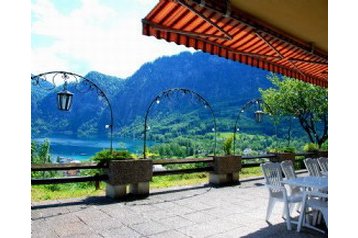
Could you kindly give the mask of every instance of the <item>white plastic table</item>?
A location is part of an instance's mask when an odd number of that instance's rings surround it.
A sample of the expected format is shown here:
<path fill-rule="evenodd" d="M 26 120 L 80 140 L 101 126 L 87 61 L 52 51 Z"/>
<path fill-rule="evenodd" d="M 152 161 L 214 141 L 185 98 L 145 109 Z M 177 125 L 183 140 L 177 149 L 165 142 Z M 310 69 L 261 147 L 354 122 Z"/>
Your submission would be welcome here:
<path fill-rule="evenodd" d="M 328 177 L 326 176 L 318 177 L 310 176 L 306 176 L 304 177 L 300 177 L 284 180 L 281 183 L 293 186 L 296 186 L 304 188 L 310 188 L 314 190 L 323 191 L 328 191 Z"/>
<path fill-rule="evenodd" d="M 284 180 L 283 179 L 282 184 L 286 184 L 292 186 L 296 186 L 304 188 L 306 191 L 306 189 L 310 189 L 314 191 L 328 192 L 328 177 L 326 176 L 318 177 L 310 176 L 306 176 L 304 177 L 300 177 Z M 288 218 L 286 221 L 287 222 Z"/>

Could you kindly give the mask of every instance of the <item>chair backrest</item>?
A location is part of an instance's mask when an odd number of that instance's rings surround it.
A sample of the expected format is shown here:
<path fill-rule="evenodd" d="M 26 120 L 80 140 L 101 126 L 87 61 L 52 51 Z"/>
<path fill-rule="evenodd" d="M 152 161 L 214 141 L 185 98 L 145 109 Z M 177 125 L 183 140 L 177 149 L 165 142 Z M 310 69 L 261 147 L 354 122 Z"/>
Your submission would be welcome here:
<path fill-rule="evenodd" d="M 295 173 L 293 164 L 291 160 L 286 160 L 281 162 L 281 167 L 286 179 L 296 178 L 296 174 Z"/>
<path fill-rule="evenodd" d="M 304 161 L 304 163 L 307 169 L 310 176 L 314 176 L 318 177 L 322 176 L 319 165 L 317 159 L 307 158 Z"/>
<path fill-rule="evenodd" d="M 270 185 L 281 186 L 282 174 L 282 172 L 281 167 L 279 163 L 275 163 L 267 162 L 263 164 L 261 164 L 261 166 L 266 183 L 266 184 Z"/>
<path fill-rule="evenodd" d="M 322 171 L 327 172 L 328 172 L 328 158 L 326 157 L 321 157 L 317 159 L 319 165 Z"/>

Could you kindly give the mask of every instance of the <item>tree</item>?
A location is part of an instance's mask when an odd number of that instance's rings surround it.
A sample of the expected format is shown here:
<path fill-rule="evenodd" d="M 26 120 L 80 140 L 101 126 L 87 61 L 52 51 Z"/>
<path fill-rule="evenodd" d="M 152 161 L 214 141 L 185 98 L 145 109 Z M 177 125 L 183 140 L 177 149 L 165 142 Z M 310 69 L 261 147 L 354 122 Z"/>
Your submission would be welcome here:
<path fill-rule="evenodd" d="M 36 142 L 32 141 L 31 144 L 31 163 L 34 164 L 38 164 L 51 163 L 50 150 L 50 143 L 46 138 L 43 143 L 37 144 Z"/>
<path fill-rule="evenodd" d="M 321 149 L 321 145 L 328 139 L 328 90 L 317 86 L 293 79 L 286 77 L 280 78 L 276 75 L 272 74 L 267 77 L 274 86 L 265 90 L 259 89 L 260 92 L 264 101 L 268 106 L 266 109 L 278 120 L 286 116 L 290 116 L 298 118 L 300 124 L 307 134 L 310 141 L 317 144 Z"/>

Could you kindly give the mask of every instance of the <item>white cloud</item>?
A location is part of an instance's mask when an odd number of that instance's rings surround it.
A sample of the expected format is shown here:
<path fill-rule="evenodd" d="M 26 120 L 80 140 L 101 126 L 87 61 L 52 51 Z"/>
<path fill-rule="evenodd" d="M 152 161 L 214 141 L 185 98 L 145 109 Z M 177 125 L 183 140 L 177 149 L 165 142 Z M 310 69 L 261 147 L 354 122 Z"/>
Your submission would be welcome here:
<path fill-rule="evenodd" d="M 32 49 L 32 67 L 33 73 L 38 73 L 53 70 L 67 70 L 81 74 L 85 74 L 91 70 L 96 70 L 106 74 L 118 76 L 123 78 L 131 75 L 144 63 L 155 59 L 163 55 L 169 55 L 176 54 L 182 51 L 190 49 L 150 37 L 142 36 L 142 26 L 141 21 L 154 5 L 152 1 L 137 0 L 132 2 L 138 4 L 138 11 L 127 11 L 123 8 L 115 8 L 103 5 L 100 0 L 83 0 L 81 8 L 74 10 L 68 14 L 64 15 L 50 2 L 45 0 L 41 0 L 33 3 L 32 10 L 37 20 L 32 23 L 32 33 L 50 37 L 55 40 L 50 46 L 36 47 Z M 80 69 L 81 72 L 75 71 Z"/>

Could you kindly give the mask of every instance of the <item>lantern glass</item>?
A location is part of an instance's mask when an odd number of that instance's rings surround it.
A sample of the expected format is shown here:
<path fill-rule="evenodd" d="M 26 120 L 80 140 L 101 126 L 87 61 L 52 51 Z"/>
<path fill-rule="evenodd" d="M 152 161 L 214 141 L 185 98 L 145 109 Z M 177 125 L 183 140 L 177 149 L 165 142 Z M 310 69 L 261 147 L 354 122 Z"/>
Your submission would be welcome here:
<path fill-rule="evenodd" d="M 255 112 L 255 116 L 256 122 L 260 123 L 260 121 L 261 123 L 263 118 L 264 112 L 262 110 L 258 110 Z"/>
<path fill-rule="evenodd" d="M 69 111 L 72 105 L 73 93 L 69 92 L 68 90 L 64 90 L 57 93 L 57 99 L 58 109 L 64 111 Z"/>

